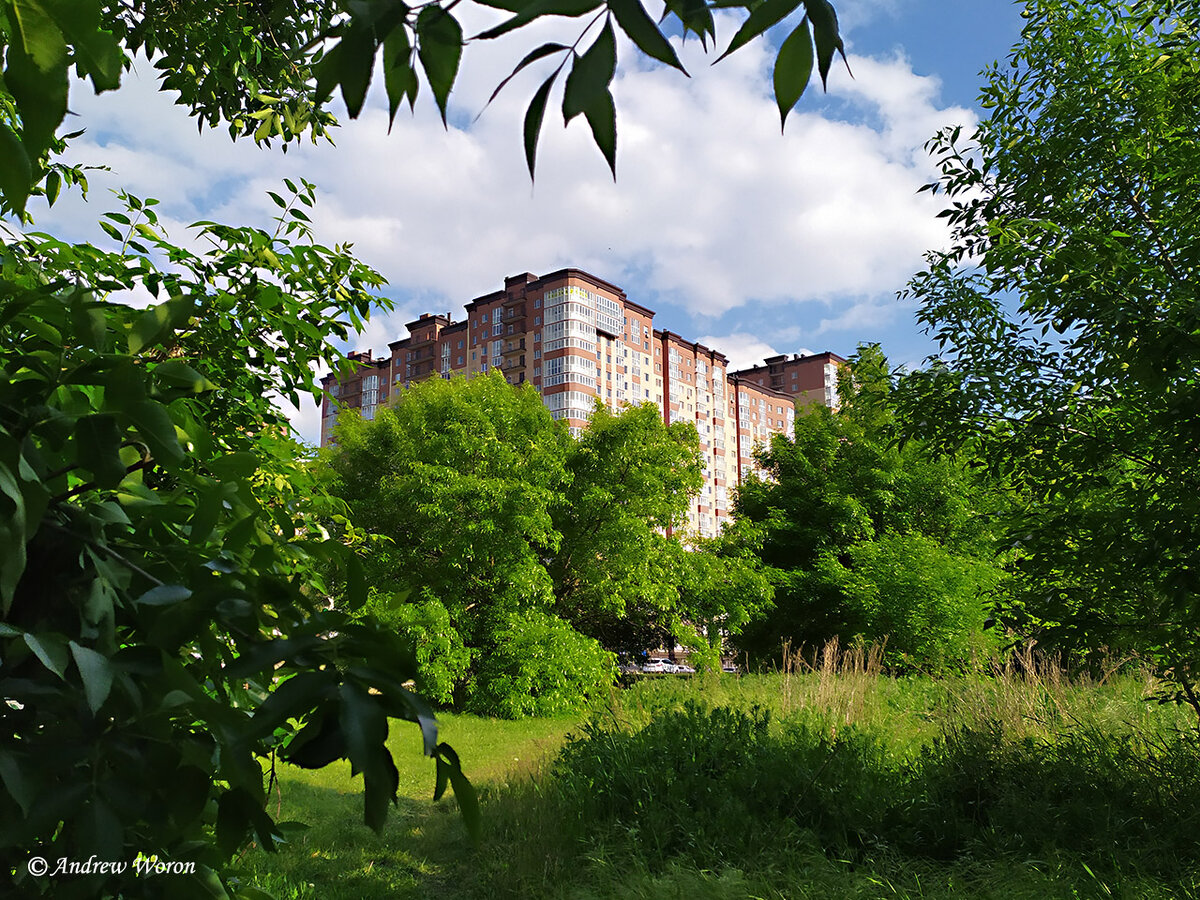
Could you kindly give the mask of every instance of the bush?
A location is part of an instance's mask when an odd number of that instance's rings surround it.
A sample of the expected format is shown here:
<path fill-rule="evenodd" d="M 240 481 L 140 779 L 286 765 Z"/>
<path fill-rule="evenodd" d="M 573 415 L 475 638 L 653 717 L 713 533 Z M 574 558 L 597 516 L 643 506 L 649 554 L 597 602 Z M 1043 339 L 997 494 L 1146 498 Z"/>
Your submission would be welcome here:
<path fill-rule="evenodd" d="M 480 666 L 471 686 L 467 709 L 478 714 L 514 718 L 530 715 L 547 716 L 579 711 L 593 698 L 611 688 L 616 674 L 615 657 L 596 641 L 577 632 L 567 623 L 553 615 L 539 610 L 525 610 L 507 614 L 492 633 L 495 644 L 483 652 Z"/>
<path fill-rule="evenodd" d="M 967 556 L 954 555 L 936 541 L 919 533 L 901 534 L 889 532 L 874 540 L 853 545 L 845 552 L 849 564 L 845 567 L 834 554 L 825 554 L 820 565 L 829 580 L 839 586 L 852 619 L 866 628 L 861 638 L 887 641 L 887 662 L 915 666 L 926 671 L 937 672 L 963 668 L 992 654 L 999 642 L 983 630 L 988 614 L 988 594 L 998 586 L 1002 573 L 995 565 Z"/>
<path fill-rule="evenodd" d="M 909 758 L 893 753 L 879 732 L 852 726 L 835 731 L 819 725 L 820 716 L 794 717 L 774 724 L 766 711 L 692 706 L 661 713 L 640 731 L 603 727 L 596 719 L 565 747 L 551 770 L 565 830 L 580 836 L 575 847 L 604 846 L 658 872 L 677 861 L 711 867 L 751 868 L 790 849 L 817 846 L 833 859 L 852 860 L 907 858 L 934 861 L 992 859 L 1014 853 L 1042 859 L 1067 852 L 1098 871 L 1120 860 L 1142 872 L 1170 878 L 1200 861 L 1200 754 L 1194 737 L 1178 734 L 1162 738 L 1077 727 L 1052 740 L 1011 738 L 997 721 L 953 728 Z"/>

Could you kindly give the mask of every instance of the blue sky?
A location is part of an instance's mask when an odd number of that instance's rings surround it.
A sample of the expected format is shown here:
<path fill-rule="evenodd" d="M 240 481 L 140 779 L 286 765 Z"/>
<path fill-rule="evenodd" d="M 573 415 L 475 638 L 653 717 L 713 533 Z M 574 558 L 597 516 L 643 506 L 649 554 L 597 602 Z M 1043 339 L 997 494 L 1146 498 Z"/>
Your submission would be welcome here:
<path fill-rule="evenodd" d="M 920 266 L 922 252 L 945 243 L 939 199 L 915 191 L 935 173 L 921 145 L 941 126 L 975 124 L 980 69 L 1006 54 L 1020 33 L 1019 7 L 1004 0 L 836 0 L 855 77 L 836 63 L 825 95 L 812 84 L 781 134 L 770 85 L 773 54 L 759 41 L 712 67 L 693 39 L 680 51 L 692 78 L 665 70 L 621 43 L 615 93 L 618 109 L 618 181 L 614 184 L 581 119 L 564 131 L 555 112 L 548 113 L 539 153 L 538 182 L 531 186 L 522 159 L 520 125 L 525 105 L 544 75 L 535 68 L 520 75 L 477 121 L 491 89 L 535 42 L 575 36 L 578 20 L 557 20 L 488 44 L 468 46 L 445 130 L 430 102 L 399 118 L 389 136 L 382 92 L 372 91 L 362 118 L 339 128 L 336 147 L 295 146 L 287 155 L 232 141 L 222 132 L 197 133 L 194 122 L 155 90 L 154 70 L 142 61 L 120 91 L 96 98 L 77 88 L 70 101 L 87 131 L 71 150 L 76 160 L 113 168 L 94 175 L 91 202 L 67 199 L 38 217 L 38 226 L 76 239 L 103 240 L 94 222 L 109 207 L 108 187 L 159 198 L 173 237 L 185 240 L 187 223 L 201 218 L 266 226 L 274 209 L 264 193 L 286 177 L 305 177 L 319 185 L 316 231 L 323 243 L 354 241 L 356 254 L 386 275 L 397 312 L 375 317 L 354 347 L 382 352 L 422 310 L 459 314 L 463 303 L 501 286 L 506 275 L 578 266 L 623 287 L 631 298 L 657 311 L 656 324 L 704 341 L 745 366 L 769 353 L 830 350 L 848 356 L 860 342 L 878 341 L 894 363 L 917 363 L 933 349 L 894 295 Z M 468 34 L 485 27 L 494 11 L 462 7 Z M 311 440 L 317 432 L 316 409 L 294 410 L 296 426 Z M 728 41 L 737 22 L 718 17 L 719 45 Z"/>

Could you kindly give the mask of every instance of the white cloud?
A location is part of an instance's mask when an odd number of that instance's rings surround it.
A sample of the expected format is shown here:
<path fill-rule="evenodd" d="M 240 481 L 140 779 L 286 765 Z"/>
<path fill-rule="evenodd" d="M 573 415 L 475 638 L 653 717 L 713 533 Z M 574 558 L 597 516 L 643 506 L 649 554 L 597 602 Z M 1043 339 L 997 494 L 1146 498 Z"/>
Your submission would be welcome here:
<path fill-rule="evenodd" d="M 736 333 L 721 336 L 707 335 L 697 338 L 698 342 L 727 356 L 729 370 L 742 369 L 761 364 L 766 357 L 777 355 L 777 351 L 769 344 L 752 334 Z"/>
<path fill-rule="evenodd" d="M 357 345 L 382 353 L 420 311 L 454 311 L 476 295 L 497 289 L 505 275 L 577 265 L 627 288 L 632 298 L 658 309 L 685 309 L 698 332 L 709 318 L 752 304 L 819 304 L 824 317 L 816 334 L 891 315 L 879 296 L 890 296 L 919 265 L 921 252 L 946 241 L 937 200 L 914 192 L 935 173 L 920 146 L 940 125 L 975 122 L 971 110 L 939 106 L 937 80 L 916 75 L 903 57 L 850 56 L 854 79 L 836 70 L 829 83 L 841 120 L 803 100 L 782 136 L 770 86 L 771 58 L 766 47 L 753 43 L 714 67 L 692 40 L 679 52 L 692 78 L 648 64 L 622 40 L 617 82 L 619 180 L 614 183 L 581 118 L 564 131 L 552 99 L 541 140 L 537 185 L 531 188 L 521 149 L 520 123 L 527 101 L 545 73 L 524 71 L 476 122 L 472 119 L 513 62 L 534 42 L 575 33 L 582 25 L 575 20 L 544 25 L 510 40 L 470 45 L 451 106 L 451 127 L 445 130 L 430 102 L 399 115 L 389 136 L 381 92 L 373 93 L 363 117 L 336 131 L 337 147 L 302 145 L 282 155 L 210 130 L 197 136 L 195 122 L 158 92 L 145 62 L 118 93 L 94 98 L 77 88 L 71 99 L 89 133 L 74 144 L 74 159 L 112 165 L 114 175 L 93 174 L 94 194 L 111 184 L 158 198 L 178 240 L 178 224 L 202 217 L 268 226 L 275 209 L 263 192 L 290 175 L 317 183 L 316 237 L 326 243 L 353 241 L 356 255 L 385 274 L 404 308 L 375 318 Z M 38 225 L 88 240 L 99 234 L 89 222 L 111 204 L 67 201 L 39 217 Z M 839 6 L 844 21 L 887 13 L 893 0 L 864 0 Z M 733 355 L 732 339 L 767 350 L 773 336 L 736 333 L 713 342 Z M 730 18 L 717 17 L 723 41 L 734 31 Z"/>
<path fill-rule="evenodd" d="M 814 351 L 805 347 L 780 351 L 773 345 L 752 334 L 741 332 L 736 332 L 724 335 L 707 335 L 697 338 L 698 342 L 727 356 L 729 370 L 738 370 L 762 365 L 765 359 L 783 353 L 805 355 L 812 355 Z"/>

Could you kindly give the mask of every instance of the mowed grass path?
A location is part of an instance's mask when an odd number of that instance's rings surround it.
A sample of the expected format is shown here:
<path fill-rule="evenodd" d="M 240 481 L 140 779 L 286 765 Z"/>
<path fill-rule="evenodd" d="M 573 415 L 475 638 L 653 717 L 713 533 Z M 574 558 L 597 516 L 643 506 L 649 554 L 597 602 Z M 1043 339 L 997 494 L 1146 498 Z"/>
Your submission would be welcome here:
<path fill-rule="evenodd" d="M 280 764 L 277 790 L 273 791 L 268 809 L 278 822 L 304 822 L 309 828 L 290 834 L 289 843 L 272 855 L 253 847 L 242 859 L 242 883 L 266 890 L 279 900 L 363 900 L 454 896 L 453 874 L 473 852 L 451 793 L 434 804 L 435 769 L 433 761 L 422 756 L 420 733 L 414 724 L 394 720 L 390 725 L 388 743 L 399 771 L 399 805 L 390 810 L 387 824 L 378 836 L 363 823 L 362 778 L 352 777 L 349 762 L 341 761 L 314 772 Z M 457 749 L 467 775 L 478 788 L 534 770 L 547 755 L 556 752 L 577 719 L 494 720 L 465 715 L 441 714 L 439 718 L 440 739 Z"/>

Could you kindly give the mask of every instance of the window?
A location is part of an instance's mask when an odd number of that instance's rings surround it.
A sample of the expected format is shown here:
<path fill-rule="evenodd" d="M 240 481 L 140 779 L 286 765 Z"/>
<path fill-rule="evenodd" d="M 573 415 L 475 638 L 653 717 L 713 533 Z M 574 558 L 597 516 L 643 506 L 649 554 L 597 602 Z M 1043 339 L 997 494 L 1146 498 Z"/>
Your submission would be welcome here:
<path fill-rule="evenodd" d="M 481 323 L 485 325 L 488 323 L 488 313 L 484 313 L 481 317 Z"/>
<path fill-rule="evenodd" d="M 495 336 L 501 334 L 502 328 L 503 327 L 501 323 L 498 322 L 493 325 L 492 331 L 492 335 Z"/>
<path fill-rule="evenodd" d="M 534 319 L 534 325 L 538 327 L 541 323 L 541 316 L 535 316 Z"/>

